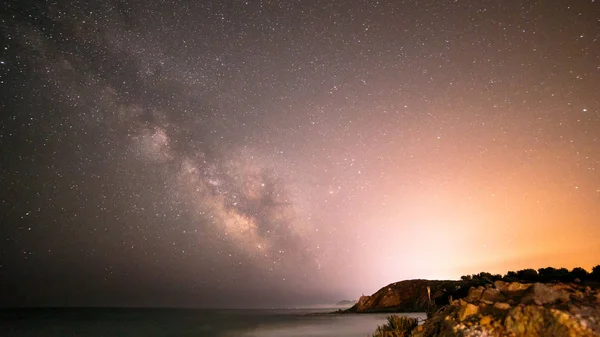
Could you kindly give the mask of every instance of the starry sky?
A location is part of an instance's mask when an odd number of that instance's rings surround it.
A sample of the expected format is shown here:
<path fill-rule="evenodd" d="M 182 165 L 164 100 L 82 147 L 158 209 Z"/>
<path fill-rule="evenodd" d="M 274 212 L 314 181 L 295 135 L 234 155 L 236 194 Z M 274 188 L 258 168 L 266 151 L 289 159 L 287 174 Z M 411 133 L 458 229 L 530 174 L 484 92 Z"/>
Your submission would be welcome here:
<path fill-rule="evenodd" d="M 498 273 L 530 267 L 590 267 L 600 264 L 600 3 L 593 1 L 298 1 L 255 0 L 239 1 L 8 1 L 3 7 L 0 24 L 0 274 L 2 305 L 264 307 L 322 304 L 357 298 L 398 280 L 417 278 L 453 279 L 485 270 Z"/>

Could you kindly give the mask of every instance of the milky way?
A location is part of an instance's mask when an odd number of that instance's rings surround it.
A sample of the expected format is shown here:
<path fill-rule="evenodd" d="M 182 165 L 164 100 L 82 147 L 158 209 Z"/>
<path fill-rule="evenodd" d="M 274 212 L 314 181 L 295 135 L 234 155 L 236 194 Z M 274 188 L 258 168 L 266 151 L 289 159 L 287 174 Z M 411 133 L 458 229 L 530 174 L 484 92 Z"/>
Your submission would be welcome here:
<path fill-rule="evenodd" d="M 466 1 L 413 2 L 389 1 L 247 1 L 48 3 L 10 1 L 3 12 L 0 63 L 1 122 L 0 277 L 6 305 L 284 306 L 330 303 L 372 292 L 387 283 L 409 278 L 451 278 L 484 270 L 501 273 L 517 268 L 555 266 L 590 268 L 600 262 L 600 102 L 597 90 L 600 85 L 599 5 L 593 1 L 560 2 L 523 1 L 501 4 Z"/>

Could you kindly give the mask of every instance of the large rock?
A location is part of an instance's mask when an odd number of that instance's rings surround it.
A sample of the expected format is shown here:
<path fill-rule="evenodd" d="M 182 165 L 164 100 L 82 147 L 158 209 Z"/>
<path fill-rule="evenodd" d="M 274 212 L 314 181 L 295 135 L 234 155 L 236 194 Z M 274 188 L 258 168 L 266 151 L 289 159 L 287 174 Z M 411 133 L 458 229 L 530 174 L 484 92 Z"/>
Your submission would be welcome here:
<path fill-rule="evenodd" d="M 528 284 L 516 282 L 507 282 L 499 280 L 494 282 L 494 286 L 502 293 L 508 296 L 517 296 L 523 294 L 532 284 Z"/>
<path fill-rule="evenodd" d="M 346 311 L 347 312 L 367 313 L 372 312 L 423 312 L 427 310 L 431 303 L 440 302 L 442 298 L 461 285 L 461 281 L 441 281 L 419 280 L 408 280 L 390 284 L 382 288 L 370 296 L 361 296 L 356 305 Z M 430 290 L 431 302 L 429 301 L 428 286 Z"/>
<path fill-rule="evenodd" d="M 466 298 L 466 300 L 473 302 L 474 301 L 480 301 L 483 294 L 486 289 L 482 286 L 477 286 L 479 287 L 471 287 L 468 292 L 468 294 Z"/>
<path fill-rule="evenodd" d="M 489 304 L 492 304 L 496 302 L 501 302 L 506 300 L 506 297 L 499 289 L 495 288 L 488 288 L 482 293 L 481 300 L 482 301 Z"/>
<path fill-rule="evenodd" d="M 477 314 L 477 313 L 479 309 L 476 305 L 460 300 L 457 318 L 460 322 L 464 321 L 467 318 L 473 315 Z"/>
<path fill-rule="evenodd" d="M 570 295 L 568 292 L 562 289 L 558 286 L 550 286 L 545 284 L 539 283 L 535 283 L 527 289 L 521 300 L 521 304 L 535 304 L 539 305 L 550 304 L 554 303 L 558 301 L 565 303 L 569 301 Z"/>
<path fill-rule="evenodd" d="M 501 302 L 506 300 L 506 296 L 497 288 L 493 287 L 487 287 L 480 286 L 476 287 L 471 287 L 468 292 L 468 294 L 465 299 L 471 302 L 482 302 L 488 304 L 492 304 L 496 302 Z"/>
<path fill-rule="evenodd" d="M 536 305 L 530 305 L 528 306 L 519 306 L 510 311 L 505 320 L 504 326 L 508 334 L 513 334 L 517 336 L 538 336 L 575 337 L 600 336 L 592 331 L 587 327 L 587 323 L 583 320 L 581 320 L 567 312 L 551 308 L 548 308 Z"/>
<path fill-rule="evenodd" d="M 511 308 L 510 304 L 503 302 L 495 302 L 493 306 L 494 309 L 503 311 L 508 310 Z"/>
<path fill-rule="evenodd" d="M 424 323 L 422 328 L 414 330 L 411 337 L 480 337 L 484 336 L 513 337 L 600 337 L 600 289 L 591 289 L 580 284 L 526 284 L 498 282 L 491 288 L 475 287 L 470 289 L 469 295 L 444 307 Z M 486 302 L 494 302 L 493 306 Z"/>

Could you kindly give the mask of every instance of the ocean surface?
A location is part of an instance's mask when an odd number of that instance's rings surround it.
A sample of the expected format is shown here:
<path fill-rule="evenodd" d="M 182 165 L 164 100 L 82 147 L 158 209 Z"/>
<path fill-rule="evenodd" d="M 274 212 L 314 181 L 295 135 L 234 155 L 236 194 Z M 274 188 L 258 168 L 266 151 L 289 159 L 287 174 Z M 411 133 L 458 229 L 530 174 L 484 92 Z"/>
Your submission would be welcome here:
<path fill-rule="evenodd" d="M 367 314 L 319 315 L 318 313 L 331 312 L 336 309 L 242 310 L 172 309 L 71 308 L 67 309 L 45 309 L 0 309 L 0 337 L 17 336 L 21 337 L 32 336 L 41 337 L 50 336 L 55 337 L 86 336 L 96 337 L 105 336 L 149 337 L 156 336 L 232 336 L 249 337 L 314 336 L 359 337 L 371 336 L 377 326 L 385 322 L 386 314 Z M 407 313 L 406 316 L 425 318 L 425 313 Z"/>

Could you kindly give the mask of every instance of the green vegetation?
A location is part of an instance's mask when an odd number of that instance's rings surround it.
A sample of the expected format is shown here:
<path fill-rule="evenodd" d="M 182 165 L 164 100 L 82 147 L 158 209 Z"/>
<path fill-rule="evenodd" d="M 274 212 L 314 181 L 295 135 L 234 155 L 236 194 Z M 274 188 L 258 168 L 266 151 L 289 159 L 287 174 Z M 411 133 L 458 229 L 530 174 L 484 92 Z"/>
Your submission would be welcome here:
<path fill-rule="evenodd" d="M 404 316 L 391 315 L 387 317 L 387 323 L 377 327 L 377 329 L 373 337 L 406 337 L 410 336 L 412 331 L 418 326 L 418 319 Z"/>
<path fill-rule="evenodd" d="M 471 275 L 465 275 L 461 277 L 462 281 L 470 285 L 479 284 L 492 283 L 497 280 L 501 280 L 509 282 L 573 282 L 578 281 L 582 282 L 587 281 L 600 281 L 600 265 L 594 266 L 591 273 L 580 267 L 573 268 L 570 272 L 567 268 L 555 268 L 551 267 L 541 268 L 537 270 L 533 269 L 525 269 L 517 271 L 509 271 L 504 276 L 496 274 L 496 275 L 485 272 Z"/>

